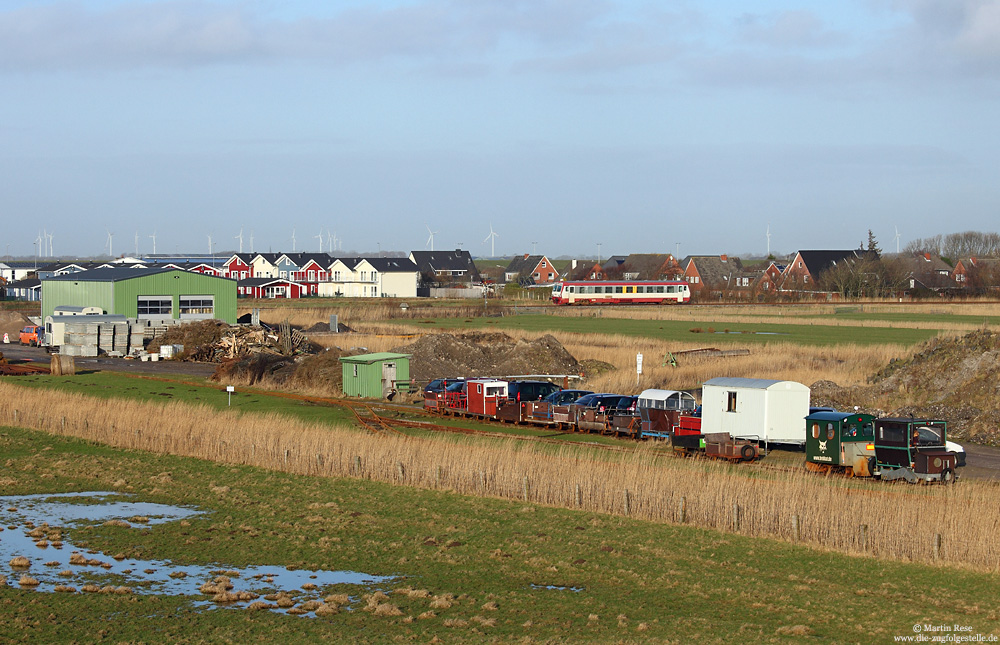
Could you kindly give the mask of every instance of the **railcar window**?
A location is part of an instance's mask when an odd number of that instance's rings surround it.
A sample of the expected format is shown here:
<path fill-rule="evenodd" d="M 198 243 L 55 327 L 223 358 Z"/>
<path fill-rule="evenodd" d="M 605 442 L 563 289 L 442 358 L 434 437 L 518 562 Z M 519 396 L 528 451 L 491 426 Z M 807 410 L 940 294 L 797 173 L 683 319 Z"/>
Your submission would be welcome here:
<path fill-rule="evenodd" d="M 615 291 L 613 292 L 618 293 L 623 293 L 623 287 L 621 286 L 618 286 L 614 287 Z"/>
<path fill-rule="evenodd" d="M 828 423 L 827 426 L 827 436 L 828 440 L 830 440 L 834 438 L 835 433 L 834 424 L 832 423 Z"/>
<path fill-rule="evenodd" d="M 664 288 L 662 285 L 658 285 L 657 287 L 656 285 L 656 293 L 664 293 Z"/>

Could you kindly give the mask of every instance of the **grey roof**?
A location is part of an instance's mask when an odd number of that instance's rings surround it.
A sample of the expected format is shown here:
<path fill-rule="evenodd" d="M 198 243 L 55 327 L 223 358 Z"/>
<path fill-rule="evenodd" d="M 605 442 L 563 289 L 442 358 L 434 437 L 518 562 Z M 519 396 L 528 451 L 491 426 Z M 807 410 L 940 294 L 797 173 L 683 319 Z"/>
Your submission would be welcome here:
<path fill-rule="evenodd" d="M 694 263 L 703 284 L 709 287 L 723 286 L 729 283 L 730 279 L 743 272 L 742 262 L 739 258 L 728 256 L 724 259 L 718 255 L 690 255 L 680 265 L 686 270 L 690 263 Z"/>
<path fill-rule="evenodd" d="M 393 272 L 417 272 L 418 268 L 416 264 L 408 258 L 390 257 L 367 257 L 363 258 L 378 271 L 382 273 Z"/>
<path fill-rule="evenodd" d="M 40 280 L 36 278 L 25 278 L 17 281 L 10 282 L 5 285 L 5 288 L 10 289 L 32 289 L 40 286 Z"/>
<path fill-rule="evenodd" d="M 646 280 L 655 280 L 661 277 L 663 268 L 671 257 L 669 254 L 630 254 L 620 266 L 622 273 L 637 274 L 637 279 Z"/>
<path fill-rule="evenodd" d="M 412 251 L 411 256 L 421 273 L 444 271 L 465 271 L 467 276 L 474 281 L 478 281 L 479 273 L 468 251 L 460 250 L 452 251 Z"/>
<path fill-rule="evenodd" d="M 34 260 L 23 261 L 19 260 L 9 260 L 0 262 L 1 265 L 14 269 L 35 269 L 39 265 L 38 261 Z"/>
<path fill-rule="evenodd" d="M 739 387 L 749 389 L 766 389 L 771 386 L 784 381 L 765 379 L 758 379 L 735 377 L 717 377 L 704 382 L 705 385 L 724 387 Z"/>
<path fill-rule="evenodd" d="M 505 272 L 508 273 L 520 274 L 529 273 L 546 257 L 542 255 L 518 255 L 511 260 L 508 265 Z"/>
<path fill-rule="evenodd" d="M 163 267 L 129 268 L 108 267 L 46 278 L 46 281 L 75 281 L 116 282 L 168 272 L 176 271 L 182 273 L 189 273 L 178 269 Z M 228 278 L 223 278 L 215 276 L 205 276 L 205 277 L 222 280 L 231 280 Z"/>

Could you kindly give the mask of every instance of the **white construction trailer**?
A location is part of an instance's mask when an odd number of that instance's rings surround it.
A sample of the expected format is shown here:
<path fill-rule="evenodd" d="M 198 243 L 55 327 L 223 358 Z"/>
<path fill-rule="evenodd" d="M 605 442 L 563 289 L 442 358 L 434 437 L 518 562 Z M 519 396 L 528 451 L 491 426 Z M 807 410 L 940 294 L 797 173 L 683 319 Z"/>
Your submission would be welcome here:
<path fill-rule="evenodd" d="M 756 440 L 763 444 L 780 444 L 804 446 L 806 439 L 806 428 L 805 417 L 809 415 L 810 389 L 799 382 L 761 379 L 722 377 L 708 380 L 703 384 L 702 403 L 702 434 L 725 432 L 733 437 Z"/>

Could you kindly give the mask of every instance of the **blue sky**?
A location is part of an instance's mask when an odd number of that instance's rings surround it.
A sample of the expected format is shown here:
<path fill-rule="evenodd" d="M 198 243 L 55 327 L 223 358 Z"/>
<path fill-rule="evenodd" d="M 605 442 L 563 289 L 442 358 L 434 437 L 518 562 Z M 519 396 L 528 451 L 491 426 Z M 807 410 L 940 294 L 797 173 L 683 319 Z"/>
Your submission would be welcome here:
<path fill-rule="evenodd" d="M 423 250 L 433 229 L 436 249 L 461 247 L 483 256 L 491 223 L 498 234 L 496 253 L 542 252 L 583 257 L 638 252 L 764 254 L 770 225 L 772 252 L 857 247 L 872 228 L 886 251 L 915 238 L 967 230 L 996 231 L 1000 205 L 1000 0 L 886 0 L 715 2 L 606 2 L 598 0 L 414 0 L 406 2 L 126 1 L 0 2 L 0 173 L 0 212 L 7 223 L 0 253 L 30 256 L 39 229 L 50 233 L 55 254 L 94 255 L 106 250 L 107 231 L 113 232 L 115 253 L 150 250 L 155 232 L 158 252 L 200 252 L 233 250 L 242 226 L 245 250 L 278 250 L 291 250 L 294 228 L 297 250 L 329 250 L 328 233 L 337 235 L 344 251 Z"/>

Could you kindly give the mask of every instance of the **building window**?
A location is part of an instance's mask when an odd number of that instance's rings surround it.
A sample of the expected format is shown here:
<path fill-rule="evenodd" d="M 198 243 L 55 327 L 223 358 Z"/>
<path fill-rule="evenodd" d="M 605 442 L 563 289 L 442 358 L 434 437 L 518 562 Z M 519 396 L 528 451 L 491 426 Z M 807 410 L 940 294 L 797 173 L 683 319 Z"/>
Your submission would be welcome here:
<path fill-rule="evenodd" d="M 543 260 L 541 263 L 541 268 L 546 268 L 546 262 Z"/>
<path fill-rule="evenodd" d="M 171 296 L 138 296 L 137 305 L 137 313 L 138 317 L 172 317 L 172 305 L 173 301 Z"/>
<path fill-rule="evenodd" d="M 315 281 L 315 272 L 314 270 L 310 270 L 309 272 L 308 270 L 308 279 L 311 283 Z"/>
<path fill-rule="evenodd" d="M 191 296 L 179 296 L 179 303 L 180 317 L 202 318 L 208 316 L 214 316 L 214 296 L 208 295 L 195 295 Z"/>
<path fill-rule="evenodd" d="M 288 277 L 288 272 L 286 271 L 280 271 L 279 273 L 279 277 L 284 279 Z"/>
<path fill-rule="evenodd" d="M 335 271 L 333 275 L 334 275 L 334 281 L 338 281 L 339 282 L 341 278 L 341 272 L 339 271 Z"/>
<path fill-rule="evenodd" d="M 353 366 L 353 375 L 354 377 L 358 377 L 358 366 L 359 365 L 355 364 Z"/>

